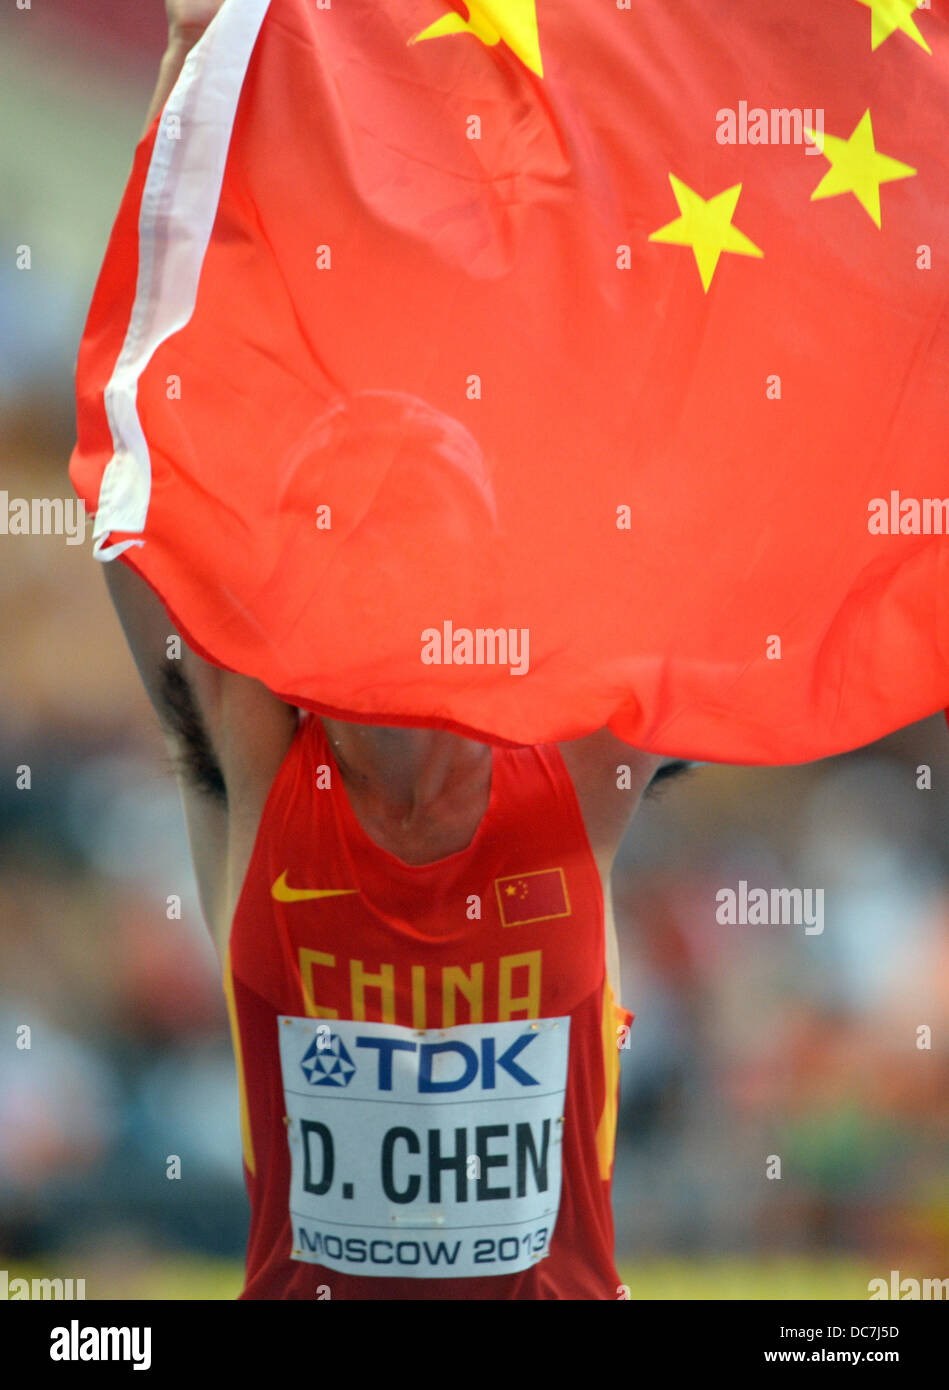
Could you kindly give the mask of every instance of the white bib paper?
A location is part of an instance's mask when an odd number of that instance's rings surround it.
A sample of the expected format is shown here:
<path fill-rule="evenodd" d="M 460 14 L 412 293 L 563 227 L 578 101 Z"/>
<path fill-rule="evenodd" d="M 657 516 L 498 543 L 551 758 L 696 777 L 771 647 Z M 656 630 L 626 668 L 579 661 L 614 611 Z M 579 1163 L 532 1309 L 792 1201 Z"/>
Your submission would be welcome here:
<path fill-rule="evenodd" d="M 278 1027 L 291 1159 L 290 1212 L 294 1259 L 360 1275 L 402 1278 L 460 1278 L 512 1273 L 526 1269 L 548 1254 L 561 1194 L 563 1118 L 569 1044 L 569 1017 L 454 1027 L 424 1032 L 385 1024 L 279 1016 Z"/>

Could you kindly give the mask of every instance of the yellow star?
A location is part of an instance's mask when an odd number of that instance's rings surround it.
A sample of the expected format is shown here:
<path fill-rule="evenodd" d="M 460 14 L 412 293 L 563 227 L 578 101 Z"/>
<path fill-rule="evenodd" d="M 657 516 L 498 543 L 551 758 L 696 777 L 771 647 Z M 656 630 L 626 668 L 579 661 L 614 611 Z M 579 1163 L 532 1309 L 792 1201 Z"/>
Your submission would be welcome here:
<path fill-rule="evenodd" d="M 510 885 L 505 889 L 506 895 L 511 896 L 515 895 L 515 887 L 512 885 Z"/>
<path fill-rule="evenodd" d="M 669 179 L 682 216 L 650 234 L 649 240 L 692 247 L 704 290 L 707 294 L 721 253 L 725 251 L 761 258 L 764 253 L 731 223 L 742 187 L 739 183 L 706 201 L 670 172 Z"/>
<path fill-rule="evenodd" d="M 900 30 L 931 55 L 931 50 L 925 41 L 911 16 L 917 8 L 916 0 L 857 0 L 871 9 L 871 50 L 875 51 L 895 30 Z"/>
<path fill-rule="evenodd" d="M 917 170 L 891 157 L 877 153 L 874 143 L 870 113 L 867 109 L 848 140 L 825 134 L 821 137 L 814 131 L 808 131 L 810 137 L 822 144 L 822 152 L 832 166 L 811 195 L 811 200 L 835 196 L 850 191 L 857 198 L 877 227 L 881 228 L 880 183 L 914 176 Z"/>
<path fill-rule="evenodd" d="M 490 47 L 503 40 L 530 70 L 543 78 L 542 60 L 540 52 L 535 0 L 466 0 L 469 16 L 467 22 L 456 13 L 449 13 L 409 39 L 409 44 L 454 33 L 470 33 Z"/>

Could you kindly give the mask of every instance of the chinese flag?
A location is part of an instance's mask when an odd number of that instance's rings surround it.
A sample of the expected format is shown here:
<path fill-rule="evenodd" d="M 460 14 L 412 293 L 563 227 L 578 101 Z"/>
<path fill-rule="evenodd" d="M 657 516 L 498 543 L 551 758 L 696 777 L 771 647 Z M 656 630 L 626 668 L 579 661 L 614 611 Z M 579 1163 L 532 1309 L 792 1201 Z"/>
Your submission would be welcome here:
<path fill-rule="evenodd" d="M 95 518 L 97 554 L 139 570 L 196 649 L 306 708 L 371 722 L 435 725 L 502 742 L 576 737 L 605 724 L 640 748 L 717 761 L 793 763 L 857 746 L 949 705 L 949 140 L 949 20 L 908 0 L 602 0 L 351 0 L 323 8 L 312 0 L 226 0 L 137 153 L 92 305 L 78 361 L 78 438 L 70 476 Z"/>
<path fill-rule="evenodd" d="M 554 868 L 548 870 L 534 871 L 518 876 L 509 876 L 495 881 L 495 885 L 502 925 L 509 926 L 571 915 L 565 881 L 562 869 Z"/>

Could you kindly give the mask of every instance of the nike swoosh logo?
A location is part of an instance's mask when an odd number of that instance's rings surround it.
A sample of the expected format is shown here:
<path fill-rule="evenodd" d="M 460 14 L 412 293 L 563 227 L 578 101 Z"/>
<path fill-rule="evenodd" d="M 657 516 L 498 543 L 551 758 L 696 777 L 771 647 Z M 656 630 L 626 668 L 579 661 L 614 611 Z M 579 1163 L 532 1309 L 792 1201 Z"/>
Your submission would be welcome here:
<path fill-rule="evenodd" d="M 290 903 L 358 893 L 356 889 L 300 889 L 289 886 L 286 881 L 286 871 L 284 871 L 273 884 L 271 892 L 274 899 L 281 902 Z"/>

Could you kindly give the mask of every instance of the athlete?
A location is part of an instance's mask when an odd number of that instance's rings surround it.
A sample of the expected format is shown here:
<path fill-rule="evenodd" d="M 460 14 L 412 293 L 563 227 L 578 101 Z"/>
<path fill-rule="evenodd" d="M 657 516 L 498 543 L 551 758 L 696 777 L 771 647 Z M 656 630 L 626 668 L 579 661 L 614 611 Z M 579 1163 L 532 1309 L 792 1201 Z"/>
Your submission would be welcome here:
<path fill-rule="evenodd" d="M 213 667 L 182 643 L 181 658 L 169 657 L 170 620 L 161 602 L 129 567 L 114 561 L 104 567 L 111 596 L 176 768 L 202 908 L 221 961 L 238 1071 L 245 1172 L 252 1210 L 244 1299 L 614 1299 L 619 1296 L 610 1201 L 620 1053 L 632 1018 L 620 1005 L 619 957 L 609 891 L 612 861 L 645 789 L 687 764 L 634 750 L 605 729 L 571 743 L 495 748 L 445 731 L 368 726 L 300 712 L 251 679 Z M 168 0 L 170 40 L 145 129 L 164 104 L 186 55 L 218 7 L 216 0 Z"/>
<path fill-rule="evenodd" d="M 177 772 L 202 907 L 222 963 L 237 1063 L 251 1224 L 243 1298 L 468 1299 L 617 1298 L 610 1199 L 620 1049 L 626 1046 L 631 1015 L 620 1007 L 619 959 L 610 895 L 612 860 L 645 789 L 688 765 L 639 752 L 604 730 L 573 742 L 502 750 L 442 731 L 366 726 L 301 713 L 255 681 L 214 668 L 182 644 L 181 660 L 167 658 L 171 627 L 163 606 L 143 581 L 120 562 L 105 567 L 110 592 Z M 562 1050 L 539 1051 L 551 1019 L 564 1040 Z M 428 1048 L 428 1090 L 419 1091 L 423 1043 Z M 473 1063 L 480 1074 L 458 1092 Z M 355 1071 L 368 1083 L 357 1096 Z"/>

